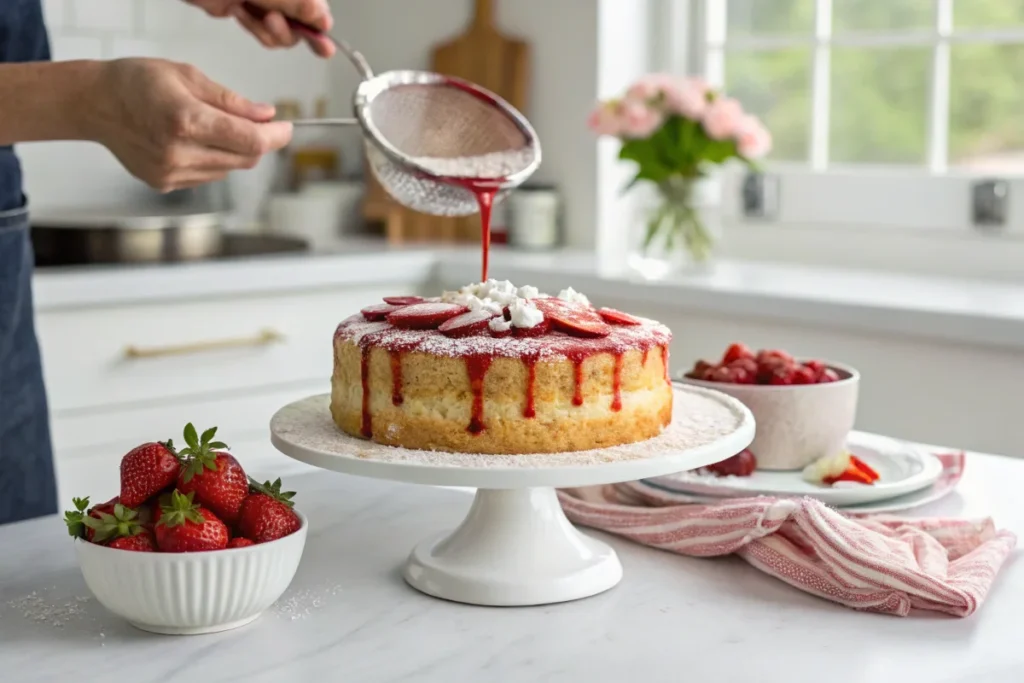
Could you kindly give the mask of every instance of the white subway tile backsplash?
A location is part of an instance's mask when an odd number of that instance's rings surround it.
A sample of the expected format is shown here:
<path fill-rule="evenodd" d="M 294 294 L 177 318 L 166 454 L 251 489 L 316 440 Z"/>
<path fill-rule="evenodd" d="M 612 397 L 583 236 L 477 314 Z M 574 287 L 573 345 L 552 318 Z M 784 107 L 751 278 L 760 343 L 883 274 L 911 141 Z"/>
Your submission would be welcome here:
<path fill-rule="evenodd" d="M 138 6 L 142 34 L 149 37 L 161 35 L 172 35 L 181 36 L 189 33 L 194 29 L 197 22 L 208 20 L 204 12 L 196 7 L 179 0 L 142 0 Z"/>
<path fill-rule="evenodd" d="M 174 56 L 168 54 L 168 44 L 153 40 L 122 38 L 113 38 L 106 42 L 105 58 L 116 59 L 131 57 L 166 58 Z"/>
<path fill-rule="evenodd" d="M 135 0 L 71 0 L 72 4 L 74 27 L 78 29 L 127 33 L 131 33 L 135 28 L 135 18 L 136 4 Z M 146 0 L 150 3 L 168 2 L 171 0 Z"/>
<path fill-rule="evenodd" d="M 64 27 L 67 16 L 66 8 L 67 4 L 67 0 L 43 0 L 43 9 L 45 21 L 48 28 L 51 31 Z"/>
<path fill-rule="evenodd" d="M 58 33 L 51 36 L 51 51 L 54 60 L 61 61 L 84 59 L 102 59 L 104 55 L 103 43 L 101 39 L 93 37 L 66 35 Z"/>

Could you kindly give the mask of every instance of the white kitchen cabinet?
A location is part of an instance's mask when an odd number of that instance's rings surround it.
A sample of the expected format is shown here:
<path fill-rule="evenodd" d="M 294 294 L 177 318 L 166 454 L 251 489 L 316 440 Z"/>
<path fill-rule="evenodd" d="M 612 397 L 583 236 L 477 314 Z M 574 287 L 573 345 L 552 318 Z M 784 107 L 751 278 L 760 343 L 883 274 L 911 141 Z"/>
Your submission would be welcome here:
<path fill-rule="evenodd" d="M 60 500 L 85 495 L 104 500 L 117 494 L 119 459 L 136 444 L 170 438 L 180 443 L 183 426 L 191 420 L 199 430 L 214 425 L 250 474 L 261 480 L 309 469 L 277 452 L 269 443 L 269 418 L 283 404 L 319 392 L 328 392 L 332 363 L 332 335 L 339 321 L 368 304 L 407 289 L 382 284 L 378 287 L 321 289 L 277 295 L 243 296 L 130 305 L 40 311 L 37 324 L 49 396 Z"/>
<path fill-rule="evenodd" d="M 331 337 L 339 321 L 392 291 L 367 288 L 257 297 L 244 297 L 46 312 L 40 315 L 37 323 L 52 411 L 57 414 L 70 410 L 186 398 L 208 394 L 246 391 L 277 384 L 309 380 L 327 380 L 331 372 Z"/>

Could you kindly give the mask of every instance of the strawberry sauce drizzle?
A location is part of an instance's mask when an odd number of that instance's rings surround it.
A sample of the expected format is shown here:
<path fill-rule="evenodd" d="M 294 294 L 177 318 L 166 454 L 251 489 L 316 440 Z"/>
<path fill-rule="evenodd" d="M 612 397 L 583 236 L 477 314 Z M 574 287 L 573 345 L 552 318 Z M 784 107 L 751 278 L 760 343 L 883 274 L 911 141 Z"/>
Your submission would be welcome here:
<path fill-rule="evenodd" d="M 517 344 L 539 344 L 535 349 L 516 349 L 503 343 L 483 352 L 469 348 L 456 353 L 464 359 L 473 397 L 471 419 L 467 429 L 470 433 L 477 434 L 485 430 L 483 393 L 485 377 L 495 356 L 518 358 L 527 366 L 526 398 L 522 414 L 527 419 L 536 417 L 535 393 L 536 367 L 546 353 L 569 360 L 574 366 L 574 392 L 572 404 L 578 406 L 583 404 L 583 364 L 586 359 L 601 353 L 611 353 L 615 359 L 612 410 L 621 411 L 621 375 L 626 347 L 616 340 L 615 335 L 639 330 L 618 327 L 611 337 L 600 339 L 574 339 L 559 333 L 544 334 L 550 341 L 541 346 L 540 338 L 516 339 Z M 397 406 L 404 402 L 401 361 L 404 353 L 420 350 L 429 353 L 431 340 L 440 336 L 435 330 L 401 330 L 391 327 L 358 333 L 358 326 L 348 332 L 349 327 L 369 324 L 360 316 L 351 317 L 340 325 L 335 335 L 345 337 L 357 332 L 355 340 L 361 351 L 362 415 L 361 434 L 372 439 L 372 416 L 370 410 L 370 357 L 373 347 L 381 348 L 389 353 L 392 376 L 392 403 Z M 660 331 L 651 329 L 645 332 L 646 339 L 634 339 L 629 343 L 640 350 L 645 365 L 651 347 L 660 347 L 665 363 L 665 379 L 670 382 L 668 367 L 668 345 L 660 335 L 667 334 L 667 330 Z M 445 339 L 445 343 L 459 343 L 464 340 Z"/>
<path fill-rule="evenodd" d="M 528 371 L 526 391 L 526 400 L 523 412 L 524 417 L 530 419 L 536 417 L 535 404 L 535 392 L 536 368 L 537 358 L 532 356 L 523 357 L 523 361 L 526 365 Z"/>
<path fill-rule="evenodd" d="M 643 346 L 642 353 L 641 366 L 644 367 L 646 366 L 650 349 L 650 346 Z"/>
<path fill-rule="evenodd" d="M 471 418 L 468 428 L 469 433 L 480 434 L 485 428 L 483 421 L 483 403 L 484 379 L 492 360 L 491 356 L 480 355 L 466 357 L 466 366 L 473 398 Z"/>
<path fill-rule="evenodd" d="M 620 412 L 622 407 L 621 384 L 622 376 L 623 356 L 622 352 L 614 355 L 613 388 L 613 400 L 610 409 L 614 412 Z"/>
<path fill-rule="evenodd" d="M 364 345 L 361 349 L 361 373 L 362 395 L 362 419 L 361 432 L 364 437 L 368 438 L 372 437 L 372 421 L 369 405 L 370 396 L 369 387 L 369 365 L 370 355 L 372 348 Z"/>
<path fill-rule="evenodd" d="M 397 406 L 402 405 L 404 401 L 402 389 L 403 389 L 401 357 L 401 351 L 390 351 L 390 363 L 392 374 L 392 405 Z"/>
<path fill-rule="evenodd" d="M 582 387 L 583 381 L 582 365 L 585 357 L 577 356 L 571 359 L 574 365 L 574 393 L 572 401 L 572 405 L 579 406 L 583 405 Z"/>

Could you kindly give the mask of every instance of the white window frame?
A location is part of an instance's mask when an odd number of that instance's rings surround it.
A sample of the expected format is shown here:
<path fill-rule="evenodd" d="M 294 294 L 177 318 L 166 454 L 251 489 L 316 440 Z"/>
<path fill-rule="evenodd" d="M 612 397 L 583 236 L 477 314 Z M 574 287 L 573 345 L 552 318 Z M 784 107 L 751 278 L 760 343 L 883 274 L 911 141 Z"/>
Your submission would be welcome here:
<path fill-rule="evenodd" d="M 812 109 L 808 163 L 767 162 L 766 172 L 779 178 L 778 213 L 768 221 L 789 225 L 810 225 L 815 227 L 904 229 L 962 234 L 979 232 L 972 219 L 972 187 L 978 179 L 999 178 L 1010 183 L 1009 215 L 1005 226 L 994 233 L 1010 238 L 1024 238 L 1024 174 L 983 174 L 947 166 L 948 111 L 951 45 L 958 42 L 1024 43 L 1024 28 L 953 32 L 953 0 L 935 0 L 935 23 L 930 29 L 913 32 L 863 32 L 831 36 L 832 0 L 815 0 L 815 34 L 755 36 L 725 40 L 725 0 L 664 0 L 660 3 L 661 19 L 654 24 L 655 63 L 675 73 L 700 73 L 714 86 L 722 86 L 726 55 L 731 51 L 807 46 L 813 49 L 811 93 Z M 932 46 L 932 83 L 927 120 L 929 128 L 927 165 L 915 166 L 839 165 L 828 161 L 831 51 L 833 46 Z M 743 173 L 735 168 L 723 173 L 722 215 L 726 223 L 763 223 L 766 219 L 749 219 L 743 213 L 740 199 Z"/>

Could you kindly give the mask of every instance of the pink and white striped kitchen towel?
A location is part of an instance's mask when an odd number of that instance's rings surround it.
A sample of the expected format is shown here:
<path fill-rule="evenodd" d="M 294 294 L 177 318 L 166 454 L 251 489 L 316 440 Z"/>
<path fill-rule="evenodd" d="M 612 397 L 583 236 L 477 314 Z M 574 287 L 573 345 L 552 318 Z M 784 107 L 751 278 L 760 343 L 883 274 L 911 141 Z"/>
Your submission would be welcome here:
<path fill-rule="evenodd" d="M 716 504 L 682 504 L 641 494 L 626 484 L 559 490 L 560 501 L 568 517 L 575 523 L 613 533 L 649 546 L 688 556 L 715 557 L 734 553 L 755 567 L 805 592 L 857 609 L 906 616 L 911 609 L 932 610 L 966 618 L 981 606 L 1001 566 L 1017 543 L 1014 533 L 995 529 L 992 520 L 902 519 L 890 516 L 850 517 L 812 499 L 762 497 L 725 499 Z M 963 454 L 940 456 L 951 471 L 962 472 Z"/>

